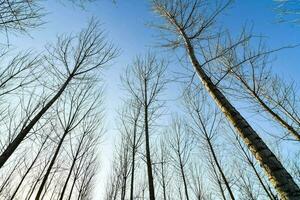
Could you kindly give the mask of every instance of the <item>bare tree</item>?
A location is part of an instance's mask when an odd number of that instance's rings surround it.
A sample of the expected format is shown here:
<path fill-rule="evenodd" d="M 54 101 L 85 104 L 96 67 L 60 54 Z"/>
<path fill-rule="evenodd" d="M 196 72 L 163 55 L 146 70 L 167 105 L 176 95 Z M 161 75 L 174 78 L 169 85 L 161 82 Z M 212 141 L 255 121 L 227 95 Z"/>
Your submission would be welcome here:
<path fill-rule="evenodd" d="M 92 198 L 92 191 L 94 186 L 95 176 L 97 169 L 97 163 L 96 158 L 97 158 L 94 150 L 88 154 L 87 155 L 87 162 L 85 162 L 82 168 L 82 174 L 78 184 L 78 193 L 77 200 L 91 200 Z"/>
<path fill-rule="evenodd" d="M 121 132 L 121 138 L 119 146 L 116 150 L 113 162 L 113 166 L 110 179 L 108 184 L 109 186 L 106 195 L 106 199 L 109 200 L 114 200 L 119 199 L 124 200 L 126 195 L 128 180 L 130 173 L 130 165 L 131 163 L 130 158 L 130 154 L 129 143 L 127 135 Z"/>
<path fill-rule="evenodd" d="M 42 24 L 42 20 L 41 19 L 44 14 L 44 12 L 40 4 L 39 0 L 26 1 L 28 0 L 2 0 L 0 3 L 0 25 L 1 31 L 6 31 L 4 32 L 13 31 L 18 31 L 25 32 L 29 29 L 35 28 L 36 27 Z"/>
<path fill-rule="evenodd" d="M 241 151 L 241 154 L 244 161 L 250 166 L 258 180 L 261 187 L 270 200 L 276 200 L 277 198 L 275 194 L 271 190 L 269 185 L 265 183 L 262 176 L 256 168 L 255 158 L 254 160 L 253 156 L 253 154 L 252 156 L 248 150 L 247 152 L 246 146 L 245 148 L 239 138 L 236 138 L 236 144 L 237 148 Z M 241 176 L 244 183 L 245 183 L 245 179 L 243 178 L 249 178 L 247 177 L 243 177 Z M 248 186 L 251 187 L 249 186 L 254 184 L 253 183 Z"/>
<path fill-rule="evenodd" d="M 214 100 L 217 105 L 224 114 L 228 120 L 235 128 L 238 134 L 251 151 L 262 167 L 282 199 L 298 199 L 300 195 L 299 188 L 291 176 L 269 148 L 247 121 L 229 101 L 221 91 L 218 84 L 221 80 L 214 82 L 212 78 L 208 74 L 205 68 L 209 64 L 213 70 L 214 61 L 234 46 L 225 47 L 217 45 L 222 41 L 218 34 L 213 32 L 215 22 L 224 9 L 230 5 L 230 1 L 224 4 L 217 2 L 215 8 L 209 7 L 210 3 L 197 0 L 192 1 L 172 0 L 153 0 L 153 9 L 163 18 L 165 23 L 157 26 L 167 34 L 168 42 L 167 46 L 175 48 L 178 47 L 183 47 L 186 51 L 194 70 L 204 87 Z M 235 46 L 245 42 L 248 38 L 244 38 L 233 45 Z"/>
<path fill-rule="evenodd" d="M 31 199 L 32 196 L 35 190 L 39 183 L 43 178 L 43 175 L 45 171 L 47 168 L 49 161 L 50 163 L 51 157 L 52 156 L 47 156 L 47 157 L 42 159 L 42 162 L 40 162 L 36 169 L 38 173 L 34 176 L 32 176 L 31 181 L 29 183 L 30 186 L 25 199 L 27 200 Z M 52 155 L 52 151 L 51 150 L 49 154 Z"/>
<path fill-rule="evenodd" d="M 217 156 L 216 150 L 214 146 L 214 142 L 216 139 L 218 132 L 222 129 L 221 125 L 222 123 L 222 119 L 219 112 L 209 105 L 206 94 L 196 91 L 192 91 L 193 87 L 191 89 L 185 92 L 185 103 L 187 111 L 191 118 L 193 123 L 190 124 L 189 127 L 194 136 L 195 136 L 200 144 L 205 144 L 200 146 L 207 148 L 208 152 L 208 159 L 211 166 L 213 170 L 215 175 L 222 194 L 224 199 L 222 185 L 219 184 L 220 183 L 224 182 L 226 188 L 228 192 L 231 199 L 235 199 L 232 189 L 230 185 L 230 181 L 228 179 L 225 175 L 224 169 L 222 168 L 220 160 Z M 218 179 L 219 173 L 222 181 Z"/>
<path fill-rule="evenodd" d="M 186 200 L 189 200 L 189 181 L 188 183 L 189 178 L 186 171 L 187 165 L 189 161 L 190 156 L 192 149 L 192 141 L 189 137 L 186 132 L 186 128 L 184 123 L 181 119 L 177 117 L 178 118 L 173 118 L 173 119 L 170 130 L 168 130 L 168 138 L 170 149 L 170 156 L 172 160 L 173 161 L 171 161 L 174 167 L 179 173 L 183 183 L 183 187 Z"/>
<path fill-rule="evenodd" d="M 155 192 L 153 175 L 151 155 L 150 148 L 150 129 L 151 125 L 158 116 L 159 115 L 158 111 L 161 106 L 161 102 L 159 100 L 159 96 L 164 88 L 166 84 L 165 74 L 166 66 L 166 62 L 163 60 L 158 60 L 155 55 L 150 53 L 144 58 L 138 57 L 134 62 L 132 66 L 127 68 L 126 75 L 124 78 L 124 82 L 129 91 L 142 106 L 143 114 L 143 123 L 145 138 L 145 147 L 147 170 L 148 177 L 149 195 L 149 200 L 155 200 Z"/>
<path fill-rule="evenodd" d="M 13 200 L 17 194 L 23 183 L 28 175 L 31 171 L 38 160 L 40 155 L 41 155 L 42 152 L 45 148 L 46 142 L 48 141 L 49 137 L 50 134 L 48 133 L 45 138 L 42 142 L 42 143 L 36 154 L 36 155 L 29 166 L 28 167 L 24 174 L 22 175 L 21 179 L 18 184 L 11 196 L 10 199 L 11 200 Z"/>
<path fill-rule="evenodd" d="M 80 128 L 79 137 L 78 135 L 75 139 L 71 137 L 70 140 L 70 152 L 72 160 L 66 179 L 64 182 L 62 190 L 60 193 L 60 195 L 59 199 L 62 200 L 67 189 L 68 184 L 76 164 L 81 157 L 93 157 L 95 153 L 94 152 L 102 136 L 100 127 L 101 121 L 101 117 L 96 113 L 93 115 L 87 115 L 83 121 L 82 122 Z M 73 147 L 75 142 L 73 141 L 76 140 L 76 144 L 75 148 Z M 91 169 L 86 169 L 89 170 Z"/>
<path fill-rule="evenodd" d="M 269 55 L 270 51 L 265 50 L 262 44 L 255 50 L 251 50 L 249 43 L 244 45 L 243 55 L 240 55 L 240 51 L 239 48 L 233 48 L 223 55 L 220 59 L 226 70 L 230 72 L 229 74 L 233 76 L 237 81 L 238 87 L 242 87 L 244 92 L 235 95 L 241 96 L 260 106 L 267 113 L 293 136 L 296 140 L 300 141 L 300 133 L 299 135 L 300 121 L 297 105 L 297 94 L 293 86 L 285 86 L 285 83 L 278 78 L 274 77 L 271 71 L 272 70 L 268 65 L 270 62 Z"/>
<path fill-rule="evenodd" d="M 47 100 L 40 110 L 36 112 L 17 135 L 14 140 L 10 143 L 0 156 L 0 166 L 1 168 L 21 143 L 33 127 L 38 123 L 41 118 L 52 106 L 60 97 L 67 88 L 69 84 L 75 84 L 76 80 L 92 78 L 92 74 L 95 74 L 96 70 L 102 69 L 107 64 L 117 55 L 117 50 L 110 44 L 105 41 L 104 33 L 98 29 L 98 23 L 92 21 L 89 25 L 87 29 L 83 30 L 80 34 L 74 37 L 71 36 L 59 37 L 56 47 L 48 48 L 49 55 L 46 59 L 52 71 L 59 83 L 58 90 L 54 91 L 54 95 Z"/>
<path fill-rule="evenodd" d="M 17 53 L 17 55 L 10 59 L 8 58 L 9 54 L 7 50 L 4 50 L 4 52 L 2 52 L 1 57 L 4 60 L 8 59 L 10 60 L 6 63 L 5 67 L 1 67 L 0 76 L 1 81 L 0 82 L 0 97 L 2 100 L 4 96 L 24 87 L 27 86 L 32 83 L 37 79 L 38 75 L 37 73 L 36 75 L 36 70 L 41 63 L 41 59 L 37 56 L 30 56 L 34 53 L 30 51 L 28 51 L 24 53 Z"/>
<path fill-rule="evenodd" d="M 68 91 L 71 93 L 66 93 L 66 97 L 57 104 L 58 106 L 56 113 L 58 118 L 58 124 L 53 124 L 53 126 L 60 127 L 62 128 L 53 128 L 53 131 L 55 131 L 58 137 L 58 143 L 54 153 L 39 188 L 35 198 L 36 200 L 40 200 L 42 192 L 53 167 L 60 152 L 66 137 L 73 133 L 79 128 L 81 124 L 85 119 L 91 115 L 94 115 L 95 107 L 99 106 L 98 103 L 99 96 L 93 99 L 93 95 L 92 85 L 88 84 L 81 87 L 76 86 L 74 90 Z"/>
<path fill-rule="evenodd" d="M 124 132 L 123 134 L 126 139 L 127 144 L 131 155 L 129 160 L 131 161 L 130 166 L 130 175 L 131 173 L 130 182 L 130 195 L 128 199 L 133 200 L 134 196 L 134 188 L 136 165 L 137 156 L 138 150 L 140 147 L 142 143 L 142 137 L 141 130 L 142 128 L 138 125 L 140 124 L 141 108 L 141 104 L 136 100 L 130 100 L 127 102 L 125 102 L 125 108 L 121 115 L 121 123 L 122 125 L 119 130 Z"/>
<path fill-rule="evenodd" d="M 195 164 L 191 166 L 190 170 L 191 176 L 190 181 L 191 179 L 191 188 L 195 197 L 196 197 L 196 200 L 207 200 L 211 199 L 210 195 L 205 187 L 205 185 L 203 179 L 203 173 L 199 167 L 197 165 L 199 164 Z"/>
<path fill-rule="evenodd" d="M 8 185 L 12 182 L 13 176 L 15 174 L 19 167 L 24 161 L 24 154 L 22 155 L 21 153 L 21 156 L 16 158 L 15 161 L 14 163 L 13 161 L 11 168 L 7 169 L 7 173 L 3 174 L 1 179 L 2 179 L 0 187 L 0 193 L 4 195 L 5 193 L 8 194 L 11 192 L 6 190 L 10 190 L 12 188 Z"/>
<path fill-rule="evenodd" d="M 163 138 L 160 142 L 159 156 L 159 160 L 158 169 L 156 170 L 157 174 L 158 172 L 159 182 L 162 187 L 162 194 L 163 198 L 161 199 L 165 200 L 170 199 L 169 194 L 169 186 L 171 181 L 170 170 L 167 169 L 169 169 L 171 165 L 169 160 L 169 156 L 168 145 L 167 147 L 166 142 Z"/>

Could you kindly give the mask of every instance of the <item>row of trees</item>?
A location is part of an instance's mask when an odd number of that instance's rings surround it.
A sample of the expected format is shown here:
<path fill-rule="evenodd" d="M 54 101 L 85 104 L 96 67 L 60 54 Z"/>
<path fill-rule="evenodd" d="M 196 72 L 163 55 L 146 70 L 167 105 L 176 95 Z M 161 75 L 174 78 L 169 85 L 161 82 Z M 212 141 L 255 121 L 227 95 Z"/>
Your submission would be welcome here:
<path fill-rule="evenodd" d="M 280 157 L 280 153 L 274 153 L 274 148 L 266 144 L 264 134 L 259 133 L 260 129 L 250 124 L 247 119 L 249 114 L 243 115 L 236 105 L 243 104 L 252 106 L 246 111 L 269 119 L 267 126 L 276 126 L 283 134 L 273 133 L 269 134 L 277 141 L 287 140 L 298 145 L 300 140 L 299 129 L 299 98 L 295 84 L 286 83 L 272 72 L 270 65 L 270 54 L 281 49 L 269 50 L 264 46 L 263 41 L 244 30 L 236 39 L 227 32 L 217 28 L 217 18 L 232 2 L 212 2 L 196 0 L 192 1 L 184 0 L 152 0 L 153 9 L 162 19 L 161 24 L 151 24 L 160 30 L 162 46 L 183 54 L 180 60 L 182 65 L 188 65 L 192 67 L 190 80 L 185 83 L 183 92 L 184 112 L 179 115 L 175 113 L 168 129 L 158 126 L 161 108 L 164 103 L 159 97 L 162 90 L 168 81 L 160 74 L 166 74 L 166 70 L 158 64 L 163 62 L 148 55 L 143 59 L 139 58 L 132 64 L 130 73 L 122 80 L 128 92 L 129 99 L 123 103 L 126 108 L 122 115 L 122 127 L 119 132 L 121 138 L 119 148 L 116 149 L 116 155 L 112 174 L 107 192 L 106 199 L 257 199 L 296 199 L 300 197 L 299 183 L 297 179 L 299 175 L 293 166 L 297 165 L 295 160 L 290 163 Z M 155 100 L 156 104 L 146 103 L 148 98 Z M 151 74 L 155 74 L 154 84 L 150 84 L 152 79 Z M 153 117 L 148 119 L 150 107 Z M 156 94 L 153 98 L 148 94 Z M 145 165 L 145 169 L 140 168 Z"/>
<path fill-rule="evenodd" d="M 237 36 L 231 36 L 228 31 L 220 30 L 216 20 L 232 2 L 195 0 L 151 0 L 153 11 L 161 18 L 152 25 L 161 33 L 162 46 L 182 55 L 180 63 L 190 69 L 186 74 L 191 76 L 188 81 L 183 81 L 180 107 L 172 111 L 170 123 L 165 127 L 160 126 L 165 117 L 166 100 L 163 100 L 163 94 L 173 79 L 169 79 L 168 61 L 152 53 L 136 58 L 124 72 L 121 78 L 127 95 L 116 121 L 120 136 L 117 145 L 104 199 L 110 200 L 141 199 L 184 199 L 188 200 L 221 199 L 278 199 L 295 200 L 300 198 L 299 182 L 300 172 L 297 151 L 289 161 L 284 154 L 275 151 L 272 141 L 284 141 L 299 146 L 300 136 L 299 96 L 296 85 L 287 83 L 273 73 L 270 64 L 270 54 L 276 50 L 268 50 L 261 40 L 244 30 Z M 0 199 L 60 199 L 92 199 L 92 192 L 98 167 L 97 151 L 103 135 L 103 96 L 100 79 L 103 68 L 112 62 L 118 54 L 118 50 L 106 40 L 105 35 L 96 21 L 92 20 L 85 29 L 76 35 L 61 35 L 56 42 L 46 47 L 45 53 L 37 55 L 33 52 L 9 52 L 7 48 L 2 49 L 0 78 L 0 124 L 1 128 L 0 145 Z M 0 4 L 1 20 L 1 27 L 7 34 L 17 31 L 25 32 L 42 24 L 43 10 L 38 1 L 23 1 L 6 1 Z M 258 127 L 249 122 L 249 113 L 269 119 L 266 126 L 275 126 L 270 137 L 266 137 Z M 240 109 L 241 105 L 250 105 L 252 109 Z"/>
<path fill-rule="evenodd" d="M 98 167 L 98 161 L 97 150 L 103 134 L 102 94 L 99 76 L 103 68 L 111 62 L 117 55 L 118 51 L 113 45 L 106 41 L 105 36 L 97 21 L 91 20 L 86 29 L 77 34 L 69 35 L 62 35 L 58 37 L 56 43 L 46 46 L 44 54 L 37 54 L 33 51 L 21 52 L 14 52 L 4 45 L 1 50 L 1 66 L 0 77 L 1 125 L 0 186 L 0 199 L 62 199 L 91 199 L 94 182 Z M 23 33 L 42 24 L 43 10 L 39 1 L 18 1 L 1 1 L 1 29 L 6 32 L 7 37 L 12 32 Z"/>

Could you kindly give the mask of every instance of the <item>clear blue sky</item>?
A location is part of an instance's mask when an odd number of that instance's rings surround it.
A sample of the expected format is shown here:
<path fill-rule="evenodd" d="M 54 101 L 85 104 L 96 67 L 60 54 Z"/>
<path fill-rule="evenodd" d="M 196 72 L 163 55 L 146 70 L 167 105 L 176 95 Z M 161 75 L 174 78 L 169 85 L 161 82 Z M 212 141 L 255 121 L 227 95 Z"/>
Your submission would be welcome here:
<path fill-rule="evenodd" d="M 145 26 L 145 23 L 150 22 L 156 19 L 151 12 L 148 6 L 147 0 L 117 0 L 116 6 L 109 0 L 99 0 L 95 3 L 87 6 L 86 10 L 82 10 L 69 4 L 63 5 L 55 0 L 44 1 L 46 9 L 49 13 L 45 18 L 46 24 L 37 30 L 31 32 L 31 38 L 26 35 L 19 35 L 10 37 L 11 42 L 17 48 L 21 48 L 25 49 L 30 48 L 40 51 L 47 42 L 55 41 L 56 35 L 64 33 L 77 32 L 87 24 L 89 18 L 93 16 L 97 18 L 103 23 L 103 27 L 107 32 L 108 38 L 114 42 L 121 50 L 121 55 L 109 69 L 105 73 L 106 97 L 108 129 L 107 140 L 101 152 L 103 160 L 109 160 L 112 151 L 113 141 L 112 136 L 115 132 L 113 121 L 115 114 L 114 110 L 120 105 L 120 100 L 121 94 L 119 78 L 123 68 L 130 64 L 132 60 L 135 56 L 144 52 L 155 42 L 155 31 Z M 274 4 L 272 0 L 237 0 L 232 7 L 226 11 L 226 15 L 222 17 L 221 22 L 223 26 L 228 28 L 233 32 L 238 33 L 244 24 L 252 24 L 254 32 L 266 36 L 268 45 L 275 48 L 291 44 L 300 43 L 300 26 L 294 26 L 290 24 L 276 24 L 276 14 L 273 12 Z M 276 72 L 281 74 L 287 78 L 292 78 L 299 81 L 300 73 L 300 47 L 285 50 L 277 54 L 277 59 L 273 64 Z M 108 173 L 108 162 L 101 164 L 103 168 L 102 173 L 99 177 L 99 183 L 97 191 L 98 196 L 103 192 L 101 189 L 105 184 L 105 178 L 103 174 Z"/>

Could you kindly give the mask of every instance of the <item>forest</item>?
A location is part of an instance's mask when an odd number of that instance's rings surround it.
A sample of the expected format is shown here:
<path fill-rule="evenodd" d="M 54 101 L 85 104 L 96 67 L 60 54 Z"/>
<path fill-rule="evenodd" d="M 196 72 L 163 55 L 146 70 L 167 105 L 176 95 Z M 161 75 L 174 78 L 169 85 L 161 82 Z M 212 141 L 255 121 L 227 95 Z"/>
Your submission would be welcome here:
<path fill-rule="evenodd" d="M 300 68 L 299 64 L 300 46 L 300 0 L 84 0 L 0 0 L 0 200 L 300 200 Z"/>

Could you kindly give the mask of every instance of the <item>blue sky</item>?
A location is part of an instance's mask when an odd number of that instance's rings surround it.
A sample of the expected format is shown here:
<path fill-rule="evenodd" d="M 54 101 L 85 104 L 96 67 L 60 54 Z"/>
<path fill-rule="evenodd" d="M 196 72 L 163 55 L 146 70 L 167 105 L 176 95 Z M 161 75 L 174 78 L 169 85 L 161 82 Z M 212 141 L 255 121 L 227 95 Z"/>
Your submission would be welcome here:
<path fill-rule="evenodd" d="M 56 36 L 63 33 L 75 33 L 85 26 L 90 18 L 94 16 L 103 23 L 103 28 L 106 30 L 108 38 L 121 49 L 121 55 L 115 60 L 114 64 L 107 69 L 104 74 L 105 89 L 106 87 L 107 125 L 108 132 L 106 141 L 102 150 L 102 158 L 107 161 L 111 155 L 113 143 L 113 136 L 115 132 L 113 121 L 115 114 L 114 110 L 120 105 L 121 92 L 119 78 L 122 71 L 132 60 L 135 56 L 147 51 L 150 46 L 157 40 L 153 37 L 156 32 L 145 25 L 145 24 L 156 20 L 148 6 L 148 0 L 118 0 L 116 5 L 109 0 L 98 0 L 97 3 L 90 4 L 83 10 L 68 3 L 65 6 L 55 0 L 44 2 L 48 15 L 44 18 L 47 23 L 38 29 L 30 32 L 31 38 L 26 35 L 17 35 L 9 37 L 12 45 L 17 49 L 24 49 L 31 48 L 38 52 L 43 50 L 43 46 L 47 43 L 55 40 Z M 275 5 L 272 0 L 237 0 L 233 5 L 220 20 L 220 24 L 224 27 L 228 28 L 234 33 L 238 33 L 244 24 L 252 24 L 254 33 L 265 35 L 268 46 L 276 48 L 287 45 L 300 43 L 300 25 L 296 26 L 291 24 L 280 24 L 276 23 L 276 15 L 273 11 Z M 288 79 L 298 80 L 300 73 L 299 57 L 300 53 L 300 47 L 289 49 L 277 53 L 276 60 L 273 64 L 275 71 Z M 108 162 L 101 164 L 103 169 L 99 176 L 99 182 L 97 196 L 103 192 L 100 188 L 105 185 L 105 180 L 102 176 L 109 171 Z M 175 63 L 173 68 L 178 68 Z"/>

